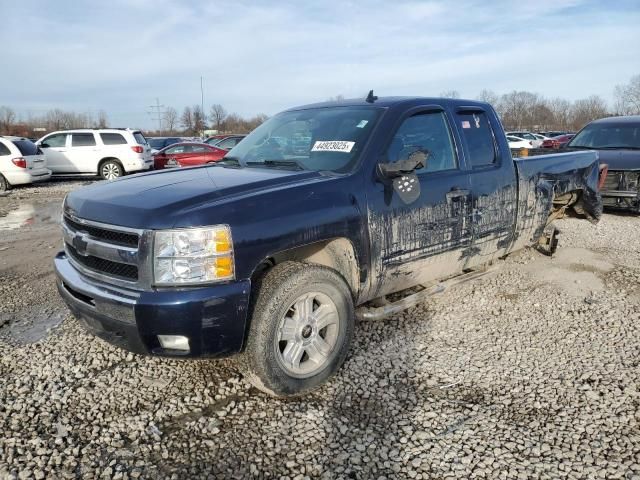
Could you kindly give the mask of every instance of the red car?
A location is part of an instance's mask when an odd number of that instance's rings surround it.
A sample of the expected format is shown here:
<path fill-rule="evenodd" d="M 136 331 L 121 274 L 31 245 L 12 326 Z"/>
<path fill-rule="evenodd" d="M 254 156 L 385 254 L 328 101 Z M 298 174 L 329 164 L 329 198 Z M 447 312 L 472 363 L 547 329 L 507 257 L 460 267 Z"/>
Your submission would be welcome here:
<path fill-rule="evenodd" d="M 158 169 L 193 166 L 209 163 L 213 163 L 222 159 L 227 154 L 226 150 L 218 148 L 202 143 L 190 143 L 185 142 L 171 145 L 164 148 L 154 155 L 154 169 Z"/>
<path fill-rule="evenodd" d="M 541 148 L 549 148 L 558 149 L 566 145 L 576 134 L 566 134 L 564 135 L 560 135 L 543 141 Z"/>

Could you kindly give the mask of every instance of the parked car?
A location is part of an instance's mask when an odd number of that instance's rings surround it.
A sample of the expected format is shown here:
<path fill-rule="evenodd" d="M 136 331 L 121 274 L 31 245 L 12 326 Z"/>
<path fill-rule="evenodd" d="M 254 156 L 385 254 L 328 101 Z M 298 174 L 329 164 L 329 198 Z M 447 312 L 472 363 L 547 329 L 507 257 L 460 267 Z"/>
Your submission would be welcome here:
<path fill-rule="evenodd" d="M 546 132 L 539 132 L 543 135 L 549 138 L 558 137 L 556 136 L 571 134 L 575 132 L 563 131 L 548 131 Z"/>
<path fill-rule="evenodd" d="M 506 135 L 519 138 L 530 142 L 531 148 L 539 148 L 542 144 L 542 140 L 537 138 L 535 134 L 528 132 L 518 131 L 520 132 L 506 132 Z"/>
<path fill-rule="evenodd" d="M 623 116 L 598 119 L 586 125 L 566 146 L 568 150 L 586 149 L 598 151 L 601 162 L 608 165 L 608 174 L 602 190 L 603 203 L 606 207 L 624 209 L 640 214 L 640 116 Z"/>
<path fill-rule="evenodd" d="M 157 170 L 165 168 L 184 167 L 199 165 L 216 162 L 222 159 L 228 151 L 202 143 L 185 143 L 187 142 L 170 145 L 154 155 L 154 168 Z"/>
<path fill-rule="evenodd" d="M 83 129 L 81 130 L 58 131 L 49 134 L 38 140 L 37 145 L 44 151 L 48 166 L 54 174 L 87 174 L 100 175 L 103 179 L 112 180 L 128 173 L 147 170 L 152 167 L 151 149 L 142 133 L 138 130 L 122 129 Z"/>
<path fill-rule="evenodd" d="M 562 135 L 554 137 L 548 139 L 543 141 L 541 147 L 544 148 L 558 149 L 563 147 L 576 135 L 572 134 L 565 134 L 567 135 Z"/>
<path fill-rule="evenodd" d="M 25 138 L 19 137 L 0 137 L 0 191 L 4 191 L 16 185 L 28 184 L 47 180 L 51 177 L 51 172 L 47 167 L 46 160 L 42 152 L 37 145 Z"/>
<path fill-rule="evenodd" d="M 238 144 L 247 135 L 215 135 L 210 137 L 205 140 L 205 143 L 226 150 L 230 150 Z"/>
<path fill-rule="evenodd" d="M 64 300 L 89 331 L 115 345 L 139 353 L 173 357 L 220 357 L 240 353 L 236 360 L 247 380 L 271 395 L 285 396 L 301 394 L 325 382 L 344 363 L 353 334 L 355 317 L 375 320 L 409 307 L 434 290 L 429 288 L 397 300 L 384 299 L 389 294 L 450 277 L 449 285 L 479 275 L 486 264 L 529 245 L 555 245 L 549 220 L 571 211 L 596 223 L 601 214 L 598 156 L 592 151 L 512 159 L 498 115 L 489 104 L 467 100 L 428 98 L 376 98 L 371 92 L 367 99 L 330 102 L 291 109 L 270 118 L 251 133 L 221 161 L 212 165 L 132 176 L 117 182 L 95 184 L 70 192 L 64 201 L 62 227 L 65 249 L 54 258 L 58 289 Z M 295 154 L 286 153 L 274 137 L 292 139 L 296 136 L 312 138 L 308 149 Z"/>
<path fill-rule="evenodd" d="M 166 147 L 176 143 L 179 143 L 183 141 L 180 137 L 146 137 L 147 142 L 151 148 L 151 155 L 155 154 Z"/>
<path fill-rule="evenodd" d="M 517 149 L 524 148 L 528 149 L 533 148 L 532 141 L 527 140 L 513 136 L 509 135 L 506 136 L 510 149 Z"/>

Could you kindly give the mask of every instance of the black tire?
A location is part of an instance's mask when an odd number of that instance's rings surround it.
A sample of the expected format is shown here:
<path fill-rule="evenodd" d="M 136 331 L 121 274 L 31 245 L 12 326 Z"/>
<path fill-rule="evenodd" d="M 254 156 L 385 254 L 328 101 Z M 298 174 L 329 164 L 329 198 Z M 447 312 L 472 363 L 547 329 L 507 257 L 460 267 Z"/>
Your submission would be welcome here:
<path fill-rule="evenodd" d="M 286 262 L 277 265 L 267 272 L 255 283 L 252 298 L 252 313 L 245 350 L 235 360 L 247 380 L 259 389 L 273 396 L 288 397 L 299 395 L 318 387 L 334 374 L 340 367 L 346 358 L 353 334 L 354 326 L 354 307 L 350 290 L 343 278 L 333 270 L 321 266 L 291 262 Z M 333 347 L 322 362 L 311 361 L 310 365 L 315 365 L 318 370 L 310 372 L 304 377 L 292 375 L 283 364 L 281 347 L 283 342 L 288 345 L 287 341 L 279 340 L 281 322 L 294 311 L 293 304 L 302 297 L 317 294 L 329 300 L 329 304 L 335 306 L 331 318 L 337 318 L 337 324 L 313 333 L 316 337 L 332 329 Z M 320 306 L 312 299 L 312 312 L 317 313 Z M 302 355 L 300 365 L 311 359 L 306 352 Z"/>
<path fill-rule="evenodd" d="M 100 164 L 99 171 L 99 175 L 102 179 L 107 180 L 113 180 L 122 177 L 124 173 L 124 170 L 120 162 L 116 160 L 106 160 Z"/>
<path fill-rule="evenodd" d="M 10 189 L 10 185 L 9 184 L 2 174 L 0 174 L 0 192 L 4 192 Z"/>

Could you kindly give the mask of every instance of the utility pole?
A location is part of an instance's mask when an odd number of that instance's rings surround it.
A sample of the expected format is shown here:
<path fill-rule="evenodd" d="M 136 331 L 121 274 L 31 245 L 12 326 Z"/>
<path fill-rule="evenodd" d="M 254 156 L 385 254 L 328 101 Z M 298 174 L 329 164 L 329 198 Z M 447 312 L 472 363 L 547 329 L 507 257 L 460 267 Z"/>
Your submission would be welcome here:
<path fill-rule="evenodd" d="M 156 104 L 148 107 L 152 111 L 148 112 L 151 116 L 155 116 L 158 123 L 158 132 L 162 131 L 162 119 L 165 112 L 165 105 L 161 105 L 158 98 L 156 98 Z"/>
<path fill-rule="evenodd" d="M 199 133 L 204 136 L 204 131 L 206 128 L 206 120 L 205 122 L 206 117 L 204 109 L 204 97 L 203 82 L 203 78 L 201 75 L 200 79 L 201 95 L 201 112 L 203 119 L 203 131 Z"/>

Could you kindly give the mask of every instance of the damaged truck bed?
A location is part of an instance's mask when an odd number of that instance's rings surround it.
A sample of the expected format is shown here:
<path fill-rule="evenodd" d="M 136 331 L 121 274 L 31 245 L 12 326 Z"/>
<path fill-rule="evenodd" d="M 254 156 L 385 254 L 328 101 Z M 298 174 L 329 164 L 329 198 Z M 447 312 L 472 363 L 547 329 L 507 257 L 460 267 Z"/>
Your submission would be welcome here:
<path fill-rule="evenodd" d="M 138 353 L 177 357 L 218 357 L 237 354 L 237 364 L 255 386 L 273 395 L 295 395 L 315 387 L 331 376 L 345 359 L 353 333 L 354 309 L 365 304 L 392 313 L 384 297 L 408 289 L 429 286 L 414 302 L 440 289 L 433 283 L 456 277 L 450 284 L 477 277 L 474 273 L 509 253 L 544 241 L 553 247 L 550 222 L 564 214 L 575 214 L 595 223 L 601 217 L 598 153 L 588 151 L 513 160 L 496 111 L 486 103 L 464 100 L 405 97 L 378 98 L 371 93 L 366 99 L 324 103 L 295 108 L 275 115 L 250 134 L 215 165 L 142 174 L 73 191 L 65 200 L 62 226 L 65 248 L 55 259 L 59 291 L 71 309 L 89 330 L 109 342 Z"/>

